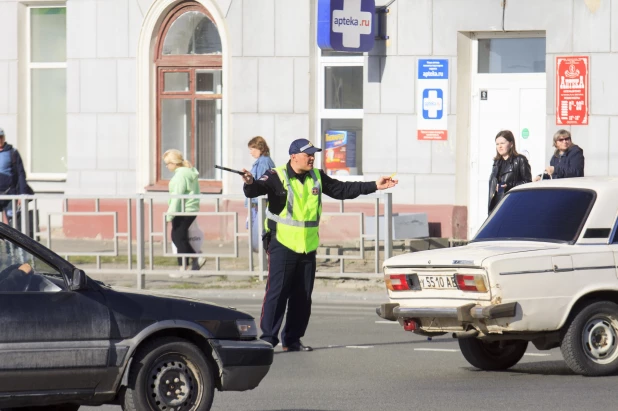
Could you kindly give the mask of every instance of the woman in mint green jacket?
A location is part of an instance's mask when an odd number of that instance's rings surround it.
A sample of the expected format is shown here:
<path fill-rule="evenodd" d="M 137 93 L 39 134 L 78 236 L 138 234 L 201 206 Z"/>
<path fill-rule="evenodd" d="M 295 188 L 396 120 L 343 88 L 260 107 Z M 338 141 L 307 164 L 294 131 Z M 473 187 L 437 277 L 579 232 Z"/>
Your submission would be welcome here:
<path fill-rule="evenodd" d="M 181 152 L 175 149 L 171 149 L 166 151 L 163 156 L 163 160 L 168 170 L 175 173 L 169 183 L 169 193 L 172 195 L 195 195 L 200 194 L 198 178 L 199 174 L 189 161 L 185 160 Z M 172 240 L 177 249 L 179 254 L 186 254 L 199 252 L 201 250 L 194 250 L 189 241 L 189 228 L 196 218 L 196 216 L 182 216 L 166 215 L 166 222 L 172 222 L 172 230 L 171 234 Z M 185 202 L 184 212 L 198 212 L 200 199 L 196 198 L 188 199 L 170 198 L 168 202 L 168 213 L 182 212 L 182 201 Z M 201 266 L 196 258 L 192 258 L 191 267 L 192 270 L 199 270 Z M 182 258 L 178 257 L 178 264 L 182 266 Z"/>

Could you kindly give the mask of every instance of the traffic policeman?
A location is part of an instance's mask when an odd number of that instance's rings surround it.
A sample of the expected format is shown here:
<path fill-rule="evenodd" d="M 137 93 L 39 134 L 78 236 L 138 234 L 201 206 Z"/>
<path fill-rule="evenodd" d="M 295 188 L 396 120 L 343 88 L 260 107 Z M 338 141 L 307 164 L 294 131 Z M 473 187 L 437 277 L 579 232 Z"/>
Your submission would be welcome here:
<path fill-rule="evenodd" d="M 316 251 L 319 245 L 318 231 L 322 206 L 322 193 L 339 200 L 352 199 L 362 194 L 370 194 L 376 191 L 393 187 L 399 182 L 391 177 L 380 177 L 376 182 L 344 182 L 333 179 L 320 170 L 314 168 L 315 153 L 322 151 L 306 139 L 297 139 L 289 146 L 290 161 L 285 165 L 269 170 L 259 180 L 255 180 L 250 172 L 243 168 L 244 192 L 249 199 L 267 194 L 268 200 L 267 221 L 264 235 L 265 245 L 269 258 L 269 271 L 260 322 L 262 332 L 261 339 L 271 343 L 275 347 L 279 342 L 279 333 L 287 307 L 285 326 L 280 334 L 284 351 L 312 351 L 311 347 L 303 345 L 301 341 L 307 328 L 311 312 L 311 297 L 314 284 L 316 265 Z"/>

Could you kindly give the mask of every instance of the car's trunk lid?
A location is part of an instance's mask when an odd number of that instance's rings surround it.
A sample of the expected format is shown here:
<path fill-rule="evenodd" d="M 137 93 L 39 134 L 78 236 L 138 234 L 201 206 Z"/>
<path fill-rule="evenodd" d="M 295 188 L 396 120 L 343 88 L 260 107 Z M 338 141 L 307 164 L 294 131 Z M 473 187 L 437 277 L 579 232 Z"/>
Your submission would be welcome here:
<path fill-rule="evenodd" d="M 390 258 L 384 264 L 385 279 L 399 284 L 406 283 L 399 289 L 389 290 L 389 295 L 392 300 L 410 299 L 406 305 L 441 306 L 445 305 L 456 307 L 468 301 L 488 301 L 492 298 L 490 280 L 483 265 L 485 259 L 502 255 L 557 248 L 558 244 L 525 242 L 501 243 L 478 242 L 461 247 L 447 248 L 411 253 Z"/>
<path fill-rule="evenodd" d="M 484 242 L 472 243 L 465 246 L 459 247 L 437 249 L 405 254 L 390 258 L 384 262 L 384 267 L 447 267 L 451 266 L 456 267 L 466 266 L 471 267 L 480 267 L 486 258 L 495 256 L 516 253 L 551 249 L 561 247 L 557 244 L 514 241 L 512 244 L 505 242 L 498 244 L 495 242 Z"/>

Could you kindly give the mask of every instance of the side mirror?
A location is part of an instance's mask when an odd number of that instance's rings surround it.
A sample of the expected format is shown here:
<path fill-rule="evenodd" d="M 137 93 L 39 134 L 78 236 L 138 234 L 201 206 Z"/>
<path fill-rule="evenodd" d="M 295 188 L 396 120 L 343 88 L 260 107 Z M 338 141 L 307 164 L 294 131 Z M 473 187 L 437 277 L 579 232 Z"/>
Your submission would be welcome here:
<path fill-rule="evenodd" d="M 86 275 L 84 271 L 78 268 L 74 269 L 73 274 L 71 281 L 70 288 L 71 291 L 77 291 L 86 288 L 87 279 Z"/>

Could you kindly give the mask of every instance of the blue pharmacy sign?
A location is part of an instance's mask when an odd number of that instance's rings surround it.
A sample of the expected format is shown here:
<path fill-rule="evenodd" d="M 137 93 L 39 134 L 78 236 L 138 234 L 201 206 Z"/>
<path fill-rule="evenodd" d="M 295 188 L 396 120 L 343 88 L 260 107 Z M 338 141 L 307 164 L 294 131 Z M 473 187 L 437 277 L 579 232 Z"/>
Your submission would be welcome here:
<path fill-rule="evenodd" d="M 318 45 L 321 49 L 348 52 L 368 52 L 373 48 L 375 40 L 373 29 L 373 22 L 375 10 L 375 0 L 319 0 L 318 7 Z"/>
<path fill-rule="evenodd" d="M 448 136 L 448 92 L 449 84 L 448 80 L 449 68 L 448 59 L 418 59 L 417 93 L 417 140 L 447 140 Z"/>

